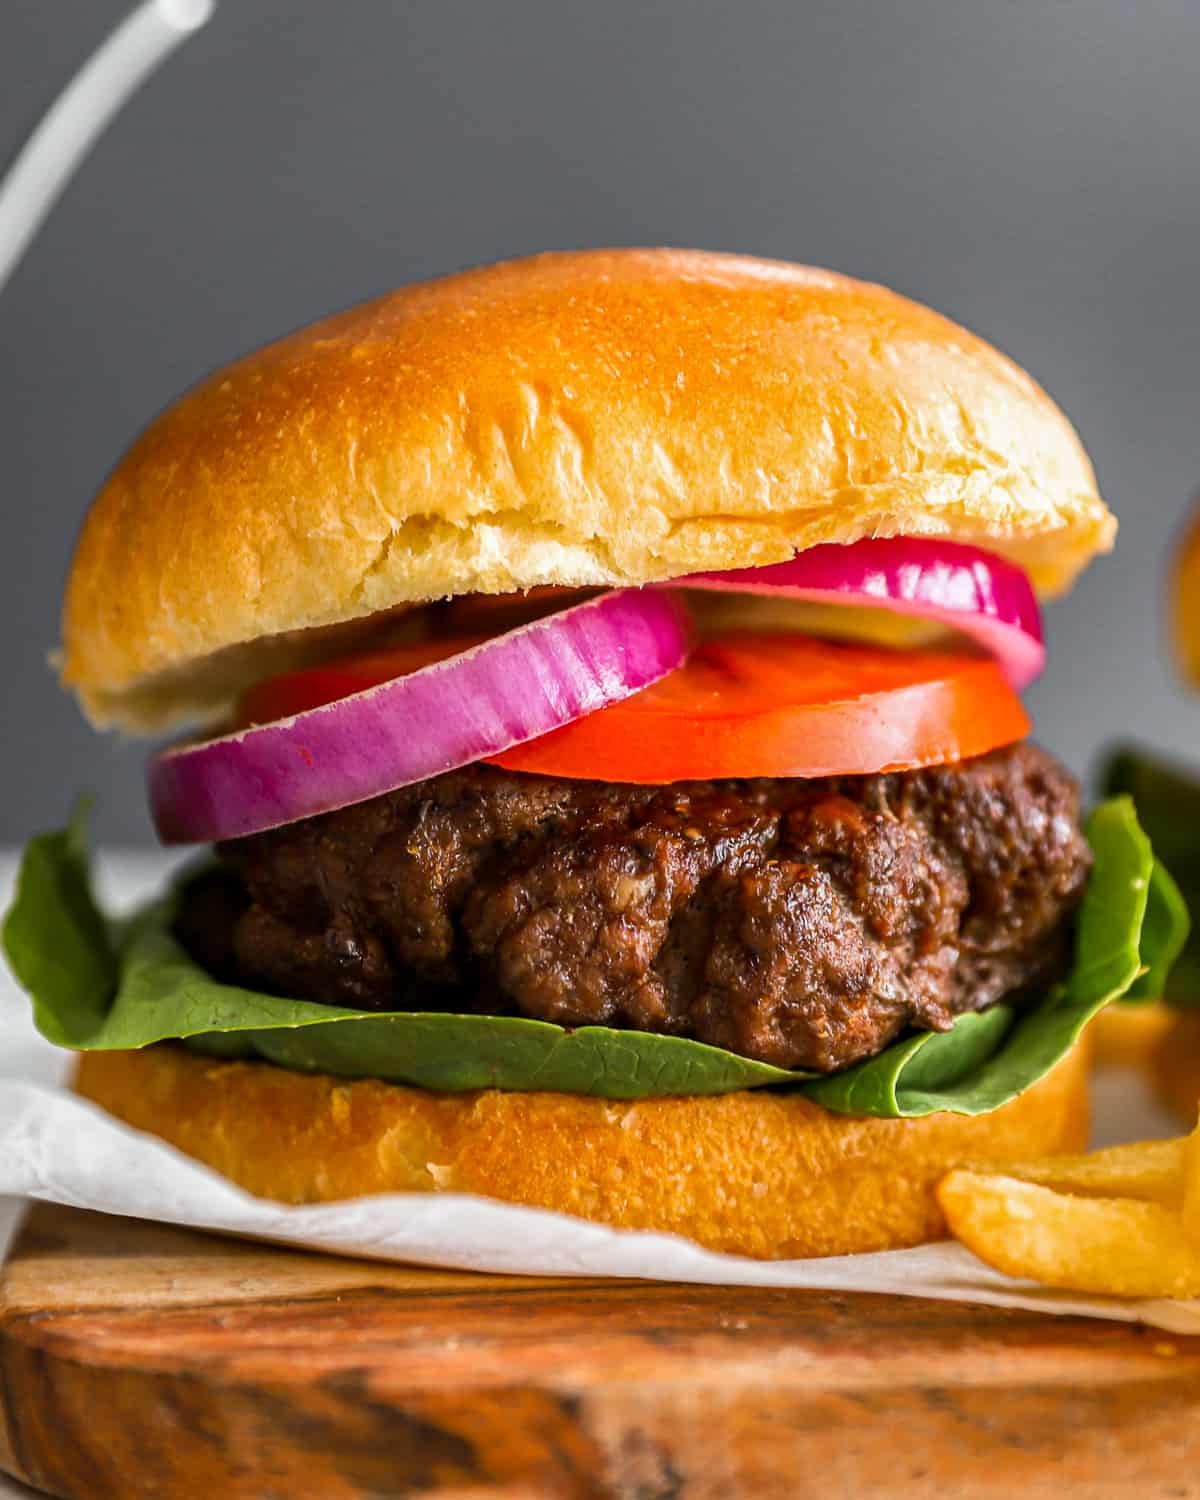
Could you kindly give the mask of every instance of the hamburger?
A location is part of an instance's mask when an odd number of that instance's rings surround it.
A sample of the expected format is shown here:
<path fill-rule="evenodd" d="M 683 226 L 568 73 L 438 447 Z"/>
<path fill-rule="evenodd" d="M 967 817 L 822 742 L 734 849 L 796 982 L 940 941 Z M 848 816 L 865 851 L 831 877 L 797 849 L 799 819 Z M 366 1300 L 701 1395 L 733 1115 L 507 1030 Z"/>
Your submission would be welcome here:
<path fill-rule="evenodd" d="M 406 288 L 318 323 L 221 369 L 154 420 L 109 476 L 82 527 L 65 594 L 60 676 L 97 728 L 184 734 L 150 757 L 147 790 L 160 836 L 208 851 L 154 906 L 116 928 L 90 896 L 83 816 L 30 844 L 5 937 L 44 1034 L 79 1053 L 77 1090 L 260 1195 L 295 1204 L 391 1191 L 477 1193 L 762 1258 L 833 1254 L 921 1243 L 942 1229 L 931 1186 L 950 1165 L 1080 1147 L 1088 1120 L 1082 1031 L 1101 1005 L 1142 985 L 1179 934 L 1178 905 L 1126 798 L 1082 816 L 1076 782 L 1029 734 L 1018 690 L 1044 663 L 1037 598 L 1062 592 L 1116 532 L 1075 431 L 1034 381 L 976 336 L 889 290 L 802 266 L 678 250 L 626 250 L 538 256 Z"/>

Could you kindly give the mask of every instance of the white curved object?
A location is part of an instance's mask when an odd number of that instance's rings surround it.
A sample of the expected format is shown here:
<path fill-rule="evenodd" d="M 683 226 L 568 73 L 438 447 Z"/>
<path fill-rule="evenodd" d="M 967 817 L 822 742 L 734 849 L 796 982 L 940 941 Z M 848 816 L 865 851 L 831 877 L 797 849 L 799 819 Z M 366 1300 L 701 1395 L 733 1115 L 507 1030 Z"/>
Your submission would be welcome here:
<path fill-rule="evenodd" d="M 121 23 L 73 77 L 30 136 L 0 185 L 0 290 L 4 286 L 53 205 L 92 146 L 122 106 L 177 45 L 211 18 L 216 0 L 146 0 Z"/>

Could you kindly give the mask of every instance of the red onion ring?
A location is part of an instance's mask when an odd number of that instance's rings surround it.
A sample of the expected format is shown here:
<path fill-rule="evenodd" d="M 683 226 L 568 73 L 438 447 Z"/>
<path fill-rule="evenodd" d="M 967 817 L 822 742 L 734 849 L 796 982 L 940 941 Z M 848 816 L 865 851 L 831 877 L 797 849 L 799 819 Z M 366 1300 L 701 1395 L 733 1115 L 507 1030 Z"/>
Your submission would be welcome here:
<path fill-rule="evenodd" d="M 997 660 L 1014 687 L 1021 688 L 1042 672 L 1045 662 L 1040 610 L 1027 576 L 1018 566 L 973 546 L 932 538 L 867 538 L 848 545 L 834 543 L 818 545 L 797 554 L 791 561 L 755 568 L 697 574 L 672 580 L 669 586 L 773 595 L 817 602 L 875 607 L 943 623 L 972 638 Z"/>
<path fill-rule="evenodd" d="M 159 835 L 167 843 L 209 842 L 248 835 L 368 799 L 472 762 L 541 735 L 649 686 L 686 660 L 692 639 L 687 611 L 678 596 L 656 591 L 615 591 L 525 625 L 443 661 L 292 717 L 197 744 L 174 747 L 152 758 L 148 770 L 151 810 Z"/>

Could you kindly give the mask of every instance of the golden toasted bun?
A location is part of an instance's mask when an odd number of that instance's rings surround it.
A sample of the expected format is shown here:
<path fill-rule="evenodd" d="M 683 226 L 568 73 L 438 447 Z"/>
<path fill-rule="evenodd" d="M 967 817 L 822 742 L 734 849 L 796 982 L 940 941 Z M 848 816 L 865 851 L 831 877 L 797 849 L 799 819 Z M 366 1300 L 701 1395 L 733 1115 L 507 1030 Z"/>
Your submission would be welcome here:
<path fill-rule="evenodd" d="M 1176 653 L 1184 674 L 1200 685 L 1200 507 L 1184 532 L 1176 557 L 1172 593 L 1173 633 Z"/>
<path fill-rule="evenodd" d="M 262 1063 L 209 1061 L 168 1044 L 139 1052 L 93 1052 L 81 1056 L 75 1087 L 108 1111 L 205 1162 L 258 1196 L 296 1204 L 396 1191 L 472 1193 L 562 1212 L 624 1228 L 674 1232 L 715 1250 L 763 1258 L 794 1258 L 908 1246 L 939 1237 L 944 1227 L 932 1189 L 945 1170 L 962 1161 L 995 1162 L 1082 1149 L 1087 1133 L 1086 1058 L 1079 1047 L 1044 1081 L 999 1111 L 975 1118 L 941 1114 L 914 1121 L 840 1117 L 800 1097 L 746 1091 L 718 1097 L 615 1102 L 565 1094 L 484 1092 L 455 1094 L 297 1073 Z"/>
<path fill-rule="evenodd" d="M 159 417 L 122 460 L 95 502 L 78 543 L 64 605 L 62 675 L 94 721 L 138 728 L 220 710 L 248 680 L 329 649 L 326 628 L 419 600 L 545 585 L 635 584 L 697 570 L 768 564 L 817 543 L 901 533 L 981 542 L 1019 561 L 1045 593 L 1061 590 L 1116 531 L 1074 430 L 1044 392 L 1009 360 L 957 325 L 881 287 L 786 263 L 672 250 L 623 250 L 539 256 L 406 288 L 311 326 L 218 372 Z M 250 643 L 302 630 L 266 660 Z"/>

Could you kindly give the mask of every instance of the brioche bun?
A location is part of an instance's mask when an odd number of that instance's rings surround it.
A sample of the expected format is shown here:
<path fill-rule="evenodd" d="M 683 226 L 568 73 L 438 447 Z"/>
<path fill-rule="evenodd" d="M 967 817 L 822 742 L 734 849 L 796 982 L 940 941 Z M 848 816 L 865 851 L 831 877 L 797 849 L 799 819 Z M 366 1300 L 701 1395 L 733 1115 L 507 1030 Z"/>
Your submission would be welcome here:
<path fill-rule="evenodd" d="M 264 1063 L 208 1060 L 171 1044 L 139 1051 L 86 1053 L 80 1059 L 75 1088 L 111 1113 L 199 1159 L 256 1195 L 296 1205 L 388 1192 L 464 1192 L 571 1214 L 620 1228 L 673 1232 L 718 1251 L 774 1260 L 897 1248 L 937 1238 L 945 1231 L 932 1188 L 949 1167 L 965 1161 L 991 1163 L 1082 1149 L 1087 1135 L 1086 1048 L 1077 1046 L 1049 1076 L 1003 1108 L 977 1118 L 944 1113 L 911 1121 L 836 1115 L 801 1097 L 752 1091 L 707 1098 L 662 1098 L 629 1103 L 555 1093 L 441 1093 L 372 1081 L 350 1081 L 293 1072 Z"/>
<path fill-rule="evenodd" d="M 1181 668 L 1192 683 L 1200 685 L 1200 508 L 1198 508 L 1185 530 L 1176 555 L 1172 595 L 1174 645 Z"/>
<path fill-rule="evenodd" d="M 1018 561 L 1043 593 L 1059 592 L 1116 531 L 1073 428 L 1041 389 L 1007 358 L 948 320 L 881 287 L 791 264 L 667 249 L 541 255 L 406 288 L 313 325 L 219 371 L 159 417 L 118 464 L 88 515 L 74 558 L 63 613 L 62 677 L 95 723 L 142 729 L 220 712 L 245 683 L 344 646 L 360 622 L 438 596 L 560 585 L 636 584 L 697 570 L 769 564 L 817 543 L 903 533 L 979 542 Z"/>

